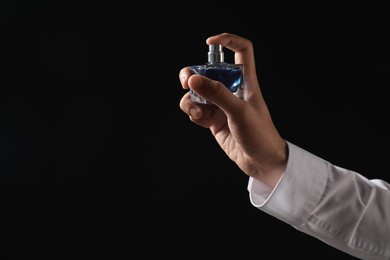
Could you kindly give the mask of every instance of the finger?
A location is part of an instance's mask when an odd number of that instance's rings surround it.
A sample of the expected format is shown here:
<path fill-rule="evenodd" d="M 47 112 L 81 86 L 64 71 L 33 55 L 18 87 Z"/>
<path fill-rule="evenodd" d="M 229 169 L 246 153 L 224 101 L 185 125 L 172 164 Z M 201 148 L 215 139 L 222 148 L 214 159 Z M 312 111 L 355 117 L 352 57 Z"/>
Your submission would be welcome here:
<path fill-rule="evenodd" d="M 179 105 L 180 105 L 181 110 L 188 115 L 191 121 L 203 127 L 208 128 L 214 123 L 211 119 L 216 109 L 216 105 L 199 105 L 195 103 L 194 103 L 190 100 L 189 93 L 186 93 L 182 98 Z"/>
<path fill-rule="evenodd" d="M 251 41 L 247 39 L 237 35 L 228 33 L 224 33 L 209 37 L 205 42 L 210 45 L 213 44 L 219 44 L 226 48 L 227 48 L 235 52 L 235 63 L 244 65 L 245 72 L 248 79 L 252 81 L 257 80 L 254 55 L 253 45 Z"/>
<path fill-rule="evenodd" d="M 188 115 L 195 119 L 198 119 L 202 117 L 203 113 L 202 109 L 190 100 L 190 94 L 188 93 L 186 93 L 182 98 L 180 101 L 179 105 L 182 111 Z"/>
<path fill-rule="evenodd" d="M 181 83 L 183 89 L 187 89 L 189 88 L 188 83 L 188 78 L 193 74 L 190 69 L 189 67 L 184 67 L 186 68 L 182 68 L 179 73 L 179 79 Z"/>
<path fill-rule="evenodd" d="M 219 44 L 226 48 L 227 48 L 235 52 L 235 62 L 238 63 L 243 64 L 247 66 L 251 65 L 254 61 L 253 56 L 253 49 L 252 42 L 247 39 L 237 35 L 228 33 L 224 33 L 216 35 L 209 37 L 205 42 L 210 45 L 213 44 Z"/>

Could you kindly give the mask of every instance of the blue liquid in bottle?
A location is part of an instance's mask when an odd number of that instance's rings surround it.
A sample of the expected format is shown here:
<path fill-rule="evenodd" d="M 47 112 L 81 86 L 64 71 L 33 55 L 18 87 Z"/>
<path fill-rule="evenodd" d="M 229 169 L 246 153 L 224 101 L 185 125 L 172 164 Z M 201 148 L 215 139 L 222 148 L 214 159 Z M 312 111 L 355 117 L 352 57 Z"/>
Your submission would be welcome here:
<path fill-rule="evenodd" d="M 231 92 L 236 93 L 239 89 L 241 85 L 242 79 L 242 74 L 241 67 L 239 66 L 230 66 L 224 63 L 221 64 L 206 68 L 203 75 L 214 80 L 220 81 L 222 83 L 228 88 L 229 88 Z"/>

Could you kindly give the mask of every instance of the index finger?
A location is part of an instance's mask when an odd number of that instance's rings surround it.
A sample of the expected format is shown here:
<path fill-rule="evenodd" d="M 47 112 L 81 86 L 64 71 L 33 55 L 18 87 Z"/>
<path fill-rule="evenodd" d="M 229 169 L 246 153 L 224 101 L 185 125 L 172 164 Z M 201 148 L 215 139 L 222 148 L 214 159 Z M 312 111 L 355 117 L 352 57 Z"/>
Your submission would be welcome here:
<path fill-rule="evenodd" d="M 212 45 L 219 44 L 235 52 L 235 63 L 239 64 L 243 64 L 250 72 L 255 71 L 255 63 L 254 56 L 253 45 L 251 41 L 247 39 L 237 35 L 229 33 L 224 33 L 216 35 L 207 38 L 206 42 L 208 45 Z"/>

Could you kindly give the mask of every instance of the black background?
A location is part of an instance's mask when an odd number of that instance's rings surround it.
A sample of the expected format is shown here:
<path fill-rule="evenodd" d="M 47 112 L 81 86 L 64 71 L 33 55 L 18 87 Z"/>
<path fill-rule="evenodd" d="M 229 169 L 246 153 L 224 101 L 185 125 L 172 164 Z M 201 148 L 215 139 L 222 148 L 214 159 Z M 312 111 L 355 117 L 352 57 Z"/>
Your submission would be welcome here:
<path fill-rule="evenodd" d="M 258 256 L 264 259 L 279 259 L 289 257 L 304 259 L 337 257 L 347 259 L 354 258 L 300 232 L 253 207 L 250 203 L 246 187 L 248 179 L 224 154 L 207 130 L 192 124 L 178 106 L 184 92 L 178 79 L 179 71 L 183 66 L 206 63 L 207 53 L 206 38 L 217 33 L 230 32 L 246 37 L 254 43 L 257 68 L 263 92 L 275 122 L 283 137 L 301 147 L 337 165 L 357 171 L 368 177 L 390 180 L 386 174 L 389 144 L 387 123 L 389 75 L 389 16 L 385 1 L 355 1 L 351 4 L 337 2 L 289 1 L 284 2 L 264 1 L 240 1 L 234 4 L 191 2 L 186 3 L 144 2 L 136 4 L 107 1 L 9 1 L 0 3 L 1 86 L 0 92 L 0 253 L 8 258 L 51 256 L 113 257 L 158 256 L 206 257 L 211 256 Z M 226 51 L 226 60 L 233 63 L 232 54 Z"/>

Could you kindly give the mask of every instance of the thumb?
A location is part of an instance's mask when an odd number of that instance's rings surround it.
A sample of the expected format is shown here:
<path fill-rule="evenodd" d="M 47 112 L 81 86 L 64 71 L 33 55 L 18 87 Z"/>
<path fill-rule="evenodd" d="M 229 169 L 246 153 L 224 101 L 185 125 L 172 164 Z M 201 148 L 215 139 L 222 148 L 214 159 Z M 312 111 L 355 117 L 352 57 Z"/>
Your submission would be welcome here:
<path fill-rule="evenodd" d="M 194 74 L 189 78 L 188 83 L 189 87 L 198 94 L 202 97 L 206 99 L 214 104 L 219 107 L 226 112 L 233 112 L 232 109 L 236 109 L 239 104 L 243 102 L 243 101 L 233 94 L 225 85 L 218 81 L 210 79 L 206 77 L 196 74 Z"/>

